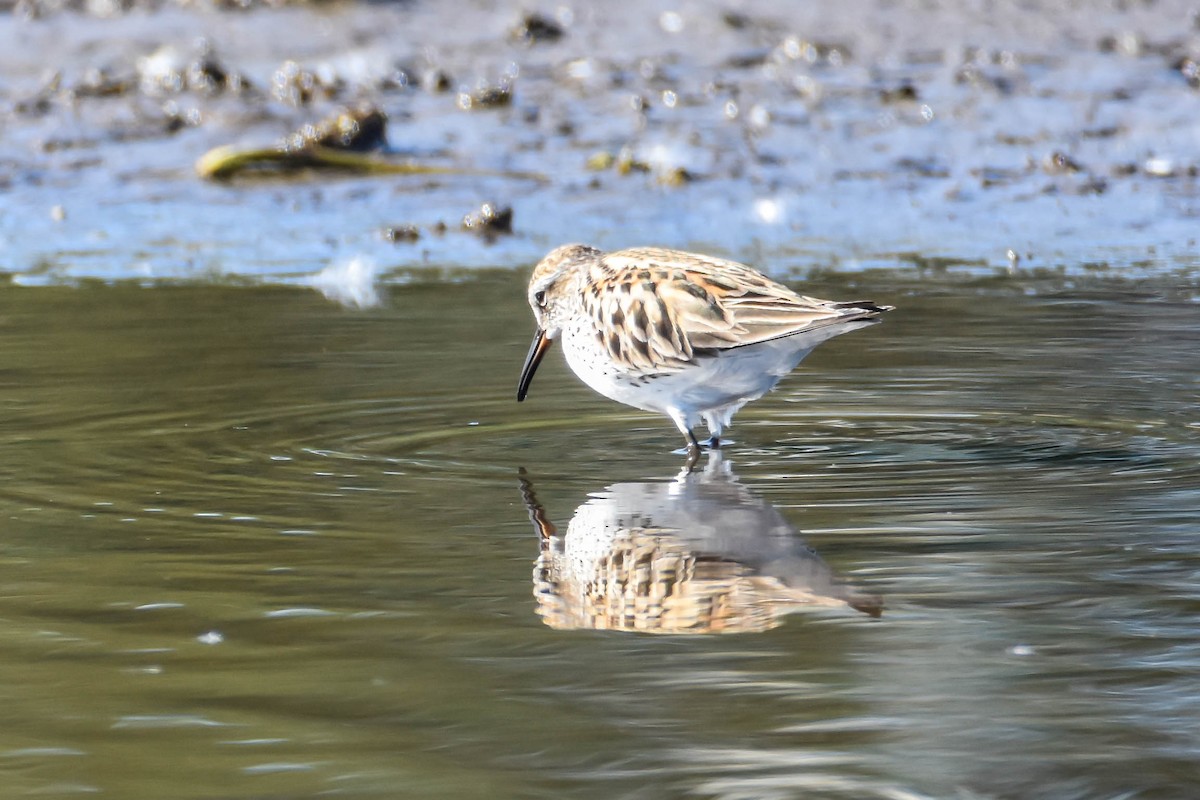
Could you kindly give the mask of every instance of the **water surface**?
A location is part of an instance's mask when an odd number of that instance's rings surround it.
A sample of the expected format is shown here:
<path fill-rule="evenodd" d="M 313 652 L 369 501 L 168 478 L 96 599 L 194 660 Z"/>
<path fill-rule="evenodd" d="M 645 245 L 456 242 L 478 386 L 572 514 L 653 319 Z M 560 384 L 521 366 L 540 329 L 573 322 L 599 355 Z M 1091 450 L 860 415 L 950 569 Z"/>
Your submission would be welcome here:
<path fill-rule="evenodd" d="M 343 795 L 354 797 L 1188 797 L 1200 779 L 1197 608 L 1200 423 L 1195 409 L 1200 361 L 1194 299 L 1166 284 L 1079 287 L 1008 280 L 939 286 L 881 276 L 829 277 L 804 285 L 813 295 L 870 297 L 899 306 L 881 325 L 825 343 L 774 393 L 740 414 L 716 473 L 679 477 L 678 435 L 667 420 L 631 412 L 589 393 L 552 352 L 523 405 L 512 396 L 531 327 L 520 274 L 496 273 L 455 282 L 418 280 L 391 287 L 381 308 L 346 311 L 306 289 L 203 286 L 11 288 L 0 294 L 0 518 L 0 765 L 8 795 L 196 798 Z M 590 581 L 590 602 L 635 607 L 650 627 L 664 606 L 697 624 L 668 634 L 558 624 L 547 608 L 547 549 L 526 508 L 530 487 L 581 574 L 603 562 L 606 579 Z M 702 534 L 687 517 L 692 491 L 712 504 Z M 739 608 L 761 623 L 714 634 L 711 619 L 734 619 Z M 877 600 L 877 616 L 837 599 Z"/>

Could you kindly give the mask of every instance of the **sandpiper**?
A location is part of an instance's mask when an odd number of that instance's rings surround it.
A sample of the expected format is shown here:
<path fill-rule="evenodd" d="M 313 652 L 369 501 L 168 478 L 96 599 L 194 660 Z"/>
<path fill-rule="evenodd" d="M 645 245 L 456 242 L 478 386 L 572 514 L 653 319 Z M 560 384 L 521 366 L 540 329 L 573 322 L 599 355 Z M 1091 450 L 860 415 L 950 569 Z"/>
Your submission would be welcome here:
<path fill-rule="evenodd" d="M 837 302 L 802 296 L 746 265 L 704 255 L 648 246 L 606 253 L 590 246 L 571 244 L 554 249 L 534 268 L 527 294 L 538 326 L 520 376 L 516 400 L 524 401 L 536 370 L 552 342 L 561 339 L 567 363 L 581 380 L 600 394 L 633 407 L 667 415 L 687 439 L 689 461 L 694 463 L 701 447 L 693 430 L 703 418 L 710 432 L 709 446 L 717 448 L 724 430 L 741 406 L 766 394 L 816 346 L 827 339 L 877 322 L 876 316 L 893 308 L 866 301 Z"/>

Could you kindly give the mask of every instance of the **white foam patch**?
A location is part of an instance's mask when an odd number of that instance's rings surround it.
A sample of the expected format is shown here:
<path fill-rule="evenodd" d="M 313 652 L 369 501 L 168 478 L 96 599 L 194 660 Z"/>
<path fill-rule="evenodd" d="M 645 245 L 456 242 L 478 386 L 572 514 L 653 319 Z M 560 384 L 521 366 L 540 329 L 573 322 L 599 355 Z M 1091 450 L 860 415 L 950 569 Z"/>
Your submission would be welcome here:
<path fill-rule="evenodd" d="M 782 202 L 777 199 L 764 197 L 756 199 L 753 204 L 754 215 L 760 222 L 768 224 L 775 224 L 784 222 L 785 210 Z"/>
<path fill-rule="evenodd" d="M 346 306 L 365 308 L 379 305 L 381 300 L 375 284 L 382 269 L 372 260 L 361 255 L 348 260 L 335 262 L 306 280 L 308 284 L 319 291 L 328 299 Z"/>

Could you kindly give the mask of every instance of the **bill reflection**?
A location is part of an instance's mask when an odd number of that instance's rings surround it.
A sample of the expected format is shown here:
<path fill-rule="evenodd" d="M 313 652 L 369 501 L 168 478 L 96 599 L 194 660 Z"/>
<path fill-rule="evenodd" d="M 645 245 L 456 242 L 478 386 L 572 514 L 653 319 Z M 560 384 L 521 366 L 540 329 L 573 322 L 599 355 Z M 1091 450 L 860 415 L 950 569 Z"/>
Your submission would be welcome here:
<path fill-rule="evenodd" d="M 522 476 L 522 494 L 541 546 L 533 575 L 537 612 L 551 628 L 611 630 L 671 634 L 703 634 L 765 631 L 780 625 L 787 614 L 810 607 L 846 607 L 876 617 L 882 613 L 882 599 L 856 591 L 838 579 L 778 510 L 740 483 L 719 451 L 714 451 L 704 470 L 684 471 L 672 481 L 616 483 L 596 493 L 578 507 L 564 534 L 549 520 L 528 479 Z"/>

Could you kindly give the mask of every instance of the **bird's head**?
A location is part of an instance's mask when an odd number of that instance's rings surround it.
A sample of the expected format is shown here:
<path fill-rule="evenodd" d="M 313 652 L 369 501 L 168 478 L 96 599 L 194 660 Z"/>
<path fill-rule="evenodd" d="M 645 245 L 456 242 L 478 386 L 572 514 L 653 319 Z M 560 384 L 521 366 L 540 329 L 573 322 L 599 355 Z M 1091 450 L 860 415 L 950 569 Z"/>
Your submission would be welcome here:
<path fill-rule="evenodd" d="M 553 341 L 559 336 L 563 327 L 574 310 L 570 301 L 573 294 L 579 291 L 578 281 L 585 275 L 587 266 L 602 254 L 600 250 L 586 245 L 571 244 L 558 247 L 545 256 L 534 268 L 528 290 L 528 301 L 535 318 L 537 329 L 521 373 L 517 396 L 518 401 L 524 400 L 536 369 Z"/>

